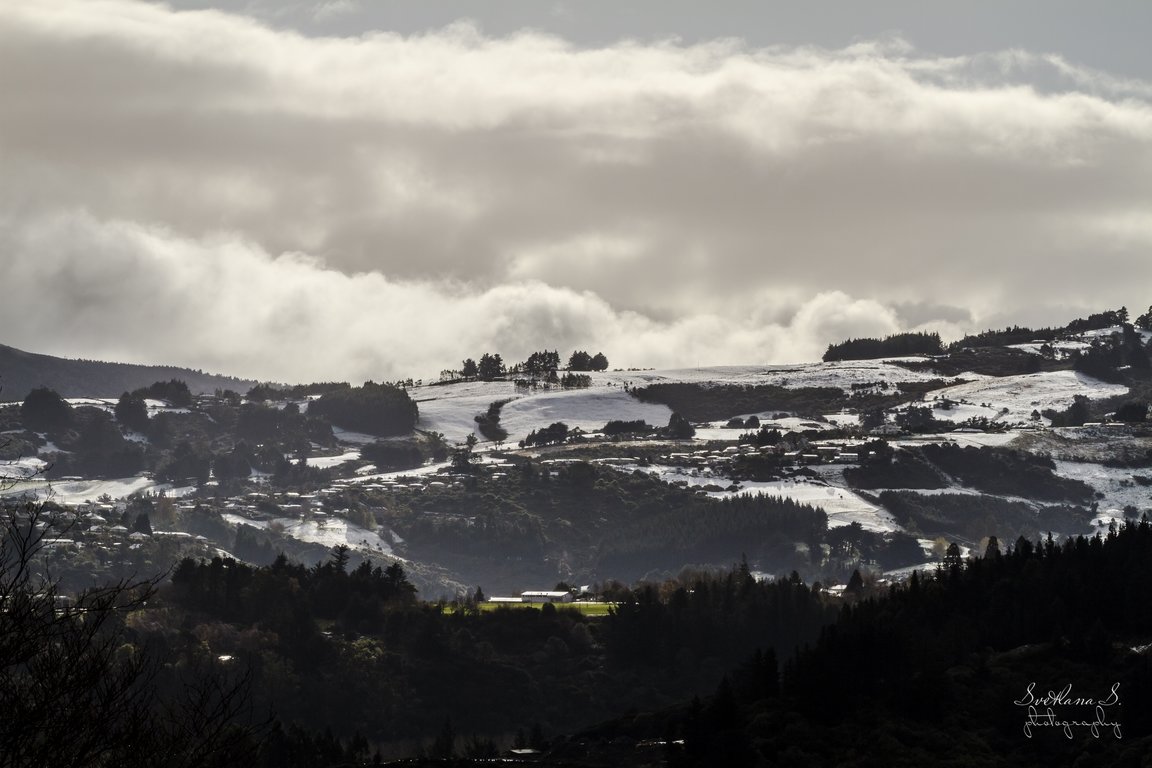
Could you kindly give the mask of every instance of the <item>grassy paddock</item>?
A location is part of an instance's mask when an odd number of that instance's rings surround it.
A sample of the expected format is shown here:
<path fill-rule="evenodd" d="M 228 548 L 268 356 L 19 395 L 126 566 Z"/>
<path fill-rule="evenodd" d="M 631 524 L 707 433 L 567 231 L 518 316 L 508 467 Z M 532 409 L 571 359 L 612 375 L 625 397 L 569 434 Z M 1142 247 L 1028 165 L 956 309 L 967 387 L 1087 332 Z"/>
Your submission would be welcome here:
<path fill-rule="evenodd" d="M 606 602 L 582 602 L 560 603 L 554 604 L 558 611 L 575 610 L 586 616 L 594 617 L 608 615 L 610 609 L 616 603 Z M 537 603 L 497 603 L 483 602 L 480 607 L 484 611 L 493 611 L 501 608 L 518 609 L 541 609 L 543 604 Z"/>

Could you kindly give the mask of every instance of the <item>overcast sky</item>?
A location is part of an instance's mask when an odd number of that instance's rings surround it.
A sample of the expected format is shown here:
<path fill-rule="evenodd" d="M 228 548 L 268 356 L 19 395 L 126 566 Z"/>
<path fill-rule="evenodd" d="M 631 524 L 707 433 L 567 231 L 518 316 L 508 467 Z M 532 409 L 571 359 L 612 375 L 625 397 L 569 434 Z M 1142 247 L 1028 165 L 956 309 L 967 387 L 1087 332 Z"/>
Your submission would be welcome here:
<path fill-rule="evenodd" d="M 1152 28 L 1151 3 L 979 2 L 608 2 L 365 0 L 146 3 L 127 0 L 8 0 L 0 12 L 0 344 L 67 356 L 182 365 L 278 381 L 426 378 L 488 350 L 518 361 L 537 348 L 602 350 L 617 367 L 797 362 L 817 359 L 830 341 L 916 329 L 938 330 L 946 336 L 1008 324 L 1043 324 L 1122 305 L 1141 313 L 1152 300 L 1152 50 L 1140 37 Z"/>

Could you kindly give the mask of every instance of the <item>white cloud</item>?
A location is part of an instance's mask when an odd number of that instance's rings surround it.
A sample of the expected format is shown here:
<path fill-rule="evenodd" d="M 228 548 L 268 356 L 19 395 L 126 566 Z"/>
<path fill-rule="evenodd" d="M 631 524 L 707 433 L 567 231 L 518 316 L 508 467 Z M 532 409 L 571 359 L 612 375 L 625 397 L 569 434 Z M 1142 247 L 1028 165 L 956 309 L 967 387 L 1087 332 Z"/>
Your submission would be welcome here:
<path fill-rule="evenodd" d="M 378 377 L 426 371 L 486 348 L 513 355 L 535 346 L 602 345 L 624 365 L 796 360 L 816 356 L 830 340 L 917 327 L 956 328 L 1026 318 L 1043 321 L 1146 299 L 1131 292 L 1152 282 L 1146 218 L 1152 198 L 1152 117 L 1147 84 L 1078 68 L 1056 57 L 1020 51 L 952 58 L 923 57 L 902 40 L 862 43 L 848 49 L 752 48 L 730 40 L 695 45 L 623 43 L 589 50 L 531 32 L 494 40 L 465 24 L 411 38 L 380 32 L 356 38 L 308 38 L 214 11 L 186 12 L 124 0 L 46 0 L 0 6 L 0 212 L 6 237 L 24 256 L 0 266 L 13 294 L 69 296 L 39 326 L 20 329 L 23 344 L 60 349 L 69 333 L 76 353 L 171 359 L 220 370 L 291 379 L 322 375 L 321 365 Z M 262 346 L 335 338 L 355 338 L 305 357 Z M 919 308 L 907 323 L 899 307 Z"/>
<path fill-rule="evenodd" d="M 191 240 L 124 221 L 100 221 L 85 213 L 70 213 L 0 226 L 0 247 L 8 256 L 7 273 L 22 284 L 46 286 L 42 292 L 11 295 L 0 307 L 0 323 L 12 333 L 11 343 L 43 347 L 62 355 L 100 355 L 126 361 L 186 363 L 263 379 L 287 381 L 339 378 L 357 381 L 433 375 L 485 351 L 501 352 L 509 361 L 524 359 L 533 350 L 548 348 L 597 350 L 624 365 L 657 367 L 808 358 L 851 329 L 883 334 L 897 328 L 891 312 L 873 301 L 853 299 L 839 292 L 820 295 L 801 307 L 789 325 L 695 313 L 670 324 L 614 309 L 596 296 L 534 282 L 517 282 L 484 289 L 468 284 L 389 280 L 378 273 L 343 274 L 299 253 L 274 256 L 234 236 Z"/>

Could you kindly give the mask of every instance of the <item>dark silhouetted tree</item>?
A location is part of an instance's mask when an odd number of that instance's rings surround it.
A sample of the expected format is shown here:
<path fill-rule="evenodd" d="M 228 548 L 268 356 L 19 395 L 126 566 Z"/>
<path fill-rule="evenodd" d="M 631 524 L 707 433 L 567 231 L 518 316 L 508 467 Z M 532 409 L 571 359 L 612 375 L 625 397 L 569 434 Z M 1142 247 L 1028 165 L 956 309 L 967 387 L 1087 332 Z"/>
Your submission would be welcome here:
<path fill-rule="evenodd" d="M 591 370 L 592 357 L 586 351 L 580 350 L 572 352 L 567 364 L 568 369 L 574 371 L 587 371 Z"/>
<path fill-rule="evenodd" d="M 140 394 L 124 392 L 121 396 L 114 410 L 116 419 L 124 426 L 137 432 L 146 432 L 149 424 L 148 411 L 144 398 Z"/>
<path fill-rule="evenodd" d="M 494 354 L 484 353 L 481 357 L 477 369 L 479 378 L 486 381 L 491 381 L 505 374 L 505 367 L 502 359 L 499 354 Z"/>
<path fill-rule="evenodd" d="M 689 439 L 695 436 L 695 429 L 689 421 L 684 417 L 677 413 L 673 413 L 670 418 L 666 430 L 667 434 L 670 438 L 677 439 Z"/>
<path fill-rule="evenodd" d="M 72 410 L 68 403 L 55 391 L 47 388 L 36 388 L 31 391 L 21 405 L 21 421 L 28 430 L 57 433 L 67 429 L 72 419 Z"/>

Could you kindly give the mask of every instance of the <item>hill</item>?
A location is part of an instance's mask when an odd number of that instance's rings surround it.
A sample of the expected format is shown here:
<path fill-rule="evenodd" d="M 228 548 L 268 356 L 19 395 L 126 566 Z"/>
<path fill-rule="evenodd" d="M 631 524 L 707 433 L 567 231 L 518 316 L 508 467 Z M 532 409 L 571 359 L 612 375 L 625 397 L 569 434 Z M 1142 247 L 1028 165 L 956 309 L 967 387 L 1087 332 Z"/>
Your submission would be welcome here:
<path fill-rule="evenodd" d="M 257 382 L 230 377 L 208 374 L 195 370 L 172 366 L 151 366 L 121 363 L 70 359 L 26 352 L 0 343 L 0 401 L 22 401 L 33 388 L 44 386 L 54 390 L 64 397 L 116 397 L 124 392 L 146 387 L 156 381 L 183 380 L 194 394 L 212 393 L 218 389 L 230 389 L 244 393 Z"/>

